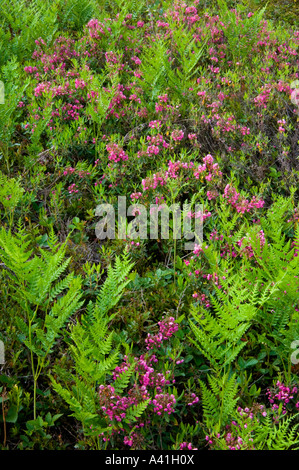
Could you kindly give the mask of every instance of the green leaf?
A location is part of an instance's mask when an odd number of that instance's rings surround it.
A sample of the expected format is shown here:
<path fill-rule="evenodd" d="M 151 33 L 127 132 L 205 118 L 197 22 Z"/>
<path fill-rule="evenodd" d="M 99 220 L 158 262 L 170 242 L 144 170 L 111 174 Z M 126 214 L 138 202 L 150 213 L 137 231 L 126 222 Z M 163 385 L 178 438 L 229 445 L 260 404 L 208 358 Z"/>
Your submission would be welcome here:
<path fill-rule="evenodd" d="M 6 417 L 6 422 L 11 423 L 16 423 L 18 418 L 18 410 L 17 406 L 13 405 L 8 409 L 8 411 Z"/>

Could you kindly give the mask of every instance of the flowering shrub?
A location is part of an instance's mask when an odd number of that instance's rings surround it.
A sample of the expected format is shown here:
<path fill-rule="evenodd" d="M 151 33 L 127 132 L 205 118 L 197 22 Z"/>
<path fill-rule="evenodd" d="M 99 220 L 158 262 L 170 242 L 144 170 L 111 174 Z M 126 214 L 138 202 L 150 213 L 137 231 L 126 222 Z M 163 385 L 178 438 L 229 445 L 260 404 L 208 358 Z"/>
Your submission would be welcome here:
<path fill-rule="evenodd" d="M 173 368 L 163 373 L 156 370 L 160 362 L 153 351 L 162 347 L 162 341 L 168 341 L 178 329 L 178 325 L 171 316 L 159 322 L 159 332 L 156 336 L 149 334 L 145 341 L 149 352 L 133 358 L 136 377 L 133 385 L 128 387 L 124 397 L 117 394 L 113 385 L 99 385 L 99 405 L 108 423 L 109 433 L 102 432 L 99 437 L 106 443 L 110 441 L 114 442 L 116 437 L 124 436 L 122 442 L 132 448 L 142 448 L 146 439 L 143 429 L 147 424 L 153 429 L 164 419 L 166 427 L 169 420 L 169 416 L 176 412 L 176 389 L 173 389 L 174 393 L 168 393 L 169 387 L 175 383 Z M 112 374 L 113 381 L 117 383 L 131 368 L 130 357 L 124 356 L 123 362 L 115 368 Z M 130 421 L 129 414 L 131 409 L 146 403 L 146 414 L 141 416 L 135 423 Z M 199 398 L 193 400 L 189 405 L 196 404 Z"/>
<path fill-rule="evenodd" d="M 230 425 L 226 426 L 226 430 L 223 437 L 218 433 L 214 438 L 210 436 L 206 436 L 207 443 L 214 449 L 231 450 L 259 450 L 264 449 L 271 450 L 275 450 L 279 448 L 287 448 L 298 441 L 289 436 L 285 438 L 283 433 L 287 433 L 290 420 L 284 420 L 282 426 L 277 426 L 277 421 L 271 422 L 271 411 L 267 410 L 263 405 L 254 404 L 250 409 L 246 407 L 245 409 L 238 407 L 237 421 L 232 421 Z M 265 447 L 265 436 L 267 436 L 267 443 Z M 262 440 L 260 434 L 263 435 Z"/>
<path fill-rule="evenodd" d="M 43 448 L 187 450 L 214 449 L 239 450 L 295 448 L 298 418 L 299 265 L 298 153 L 299 149 L 299 39 L 294 2 L 260 2 L 249 2 L 183 0 L 167 1 L 158 7 L 154 2 L 103 2 L 83 0 L 4 1 L 0 13 L 0 80 L 4 83 L 5 99 L 0 105 L 0 279 L 5 289 L 1 289 L 0 341 L 5 343 L 6 363 L 1 365 L 2 423 L 0 427 L 0 448 Z M 169 238 L 158 230 L 154 240 L 147 225 L 147 239 L 124 237 L 100 240 L 96 236 L 96 206 L 105 203 L 114 208 L 118 228 L 118 196 L 126 196 L 126 202 L 141 204 L 154 217 L 162 208 L 190 203 L 181 220 L 191 226 L 202 222 L 203 240 L 194 240 L 194 249 L 186 251 L 184 237 L 174 238 L 177 228 L 173 216 L 169 221 Z M 74 300 L 69 285 L 76 287 L 81 301 L 72 311 Z M 43 271 L 39 260 L 53 264 Z M 276 8 L 284 11 L 279 20 L 274 15 Z M 123 221 L 128 225 L 141 209 Z M 69 258 L 61 259 L 62 246 Z M 51 340 L 61 332 L 58 344 Z M 68 323 L 61 322 L 68 311 Z"/>

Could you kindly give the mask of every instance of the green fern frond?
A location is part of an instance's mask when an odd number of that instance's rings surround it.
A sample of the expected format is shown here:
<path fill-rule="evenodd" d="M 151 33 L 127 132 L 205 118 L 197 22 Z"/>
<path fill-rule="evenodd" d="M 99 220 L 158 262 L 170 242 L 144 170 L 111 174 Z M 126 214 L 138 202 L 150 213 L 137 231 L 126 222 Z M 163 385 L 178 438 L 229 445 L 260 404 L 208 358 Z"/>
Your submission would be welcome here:
<path fill-rule="evenodd" d="M 117 256 L 114 267 L 109 266 L 106 279 L 101 288 L 95 304 L 89 303 L 84 314 L 71 329 L 69 350 L 74 363 L 71 375 L 74 385 L 72 390 L 66 390 L 52 378 L 54 388 L 65 400 L 74 412 L 73 414 L 83 425 L 85 433 L 90 434 L 90 424 L 100 432 L 103 423 L 99 417 L 99 408 L 97 387 L 105 382 L 107 376 L 112 374 L 119 360 L 119 347 L 113 348 L 113 331 L 108 331 L 108 325 L 113 315 L 108 316 L 110 311 L 120 299 L 123 291 L 129 282 L 128 275 L 133 266 L 126 254 L 122 259 Z M 121 392 L 127 385 L 134 370 L 134 364 L 114 382 L 116 393 Z M 128 413 L 129 419 L 134 420 L 140 416 L 148 404 L 144 403 L 133 408 Z M 55 369 L 57 373 L 59 377 L 59 369 Z M 60 378 L 63 380 L 63 373 Z M 68 376 L 68 383 L 71 377 Z"/>
<path fill-rule="evenodd" d="M 132 405 L 134 406 L 130 407 L 126 413 L 126 418 L 123 420 L 127 423 L 131 423 L 137 420 L 143 413 L 147 407 L 150 401 L 150 399 L 149 399 L 142 402 L 137 405 Z"/>
<path fill-rule="evenodd" d="M 129 368 L 121 373 L 118 378 L 114 381 L 114 386 L 113 384 L 116 393 L 121 393 L 128 385 L 132 375 L 135 369 L 135 363 L 132 363 Z"/>
<path fill-rule="evenodd" d="M 230 374 L 228 372 L 216 376 L 208 375 L 209 389 L 204 382 L 200 380 L 200 383 L 202 395 L 202 404 L 204 416 L 204 422 L 208 429 L 211 430 L 217 429 L 219 431 L 223 425 L 227 424 L 236 411 L 236 406 L 239 399 L 237 395 L 238 387 L 235 374 Z"/>
<path fill-rule="evenodd" d="M 299 432 L 298 434 L 299 423 L 295 424 L 293 422 L 298 419 L 299 415 L 298 413 L 289 417 L 284 417 L 278 421 L 278 425 L 273 423 L 273 418 L 269 412 L 266 417 L 261 421 L 260 425 L 256 428 L 254 440 L 254 445 L 257 450 L 287 450 L 291 448 L 294 450 L 298 449 L 299 440 Z"/>

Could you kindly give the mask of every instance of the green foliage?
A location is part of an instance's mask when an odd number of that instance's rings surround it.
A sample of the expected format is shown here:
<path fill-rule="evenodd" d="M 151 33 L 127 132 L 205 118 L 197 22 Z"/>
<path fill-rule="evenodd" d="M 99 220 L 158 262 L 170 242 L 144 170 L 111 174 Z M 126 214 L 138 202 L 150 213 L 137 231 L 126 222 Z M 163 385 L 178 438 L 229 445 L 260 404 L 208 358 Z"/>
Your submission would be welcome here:
<path fill-rule="evenodd" d="M 286 383 L 291 381 L 290 344 L 299 337 L 298 322 L 298 315 L 294 309 L 298 296 L 298 282 L 296 282 L 299 270 L 298 258 L 296 254 L 298 243 L 298 227 L 295 234 L 292 249 L 290 241 L 286 241 L 285 229 L 289 224 L 286 219 L 292 210 L 292 197 L 286 198 L 278 197 L 265 216 L 260 221 L 261 226 L 254 226 L 246 229 L 246 222 L 243 222 L 238 231 L 238 216 L 229 220 L 229 214 L 222 203 L 219 214 L 222 225 L 222 232 L 229 239 L 232 228 L 235 232 L 231 240 L 234 244 L 242 238 L 241 250 L 250 245 L 253 254 L 249 256 L 242 252 L 241 263 L 220 258 L 215 249 L 210 248 L 205 255 L 213 270 L 221 281 L 221 286 L 215 289 L 209 300 L 211 305 L 209 309 L 202 306 L 193 305 L 191 309 L 192 317 L 189 322 L 193 335 L 190 340 L 208 361 L 215 375 L 207 375 L 210 388 L 201 380 L 202 395 L 205 423 L 210 431 L 217 425 L 218 432 L 235 411 L 237 386 L 236 364 L 239 357 L 244 362 L 244 349 L 249 353 L 248 344 L 261 344 L 260 351 L 265 347 L 268 354 L 277 356 L 272 367 L 281 367 L 284 372 Z M 260 241 L 260 227 L 263 228 L 265 243 Z M 254 365 L 258 363 L 258 359 L 249 360 L 249 364 Z M 223 420 L 220 419 L 220 411 L 224 408 Z"/>
<path fill-rule="evenodd" d="M 227 433 L 232 433 L 234 446 L 241 438 L 241 449 L 291 449 L 298 446 L 298 392 L 285 404 L 278 397 L 279 413 L 268 407 L 267 389 L 279 381 L 295 391 L 298 387 L 299 302 L 298 113 L 295 90 L 298 70 L 298 33 L 295 29 L 299 1 L 229 0 L 190 2 L 118 0 L 0 0 L 0 77 L 5 89 L 5 103 L 0 105 L 0 339 L 5 348 L 5 364 L 0 364 L 0 447 L 5 448 L 121 448 L 141 449 L 228 448 Z M 170 239 L 96 239 L 95 205 L 109 203 L 116 209 L 118 196 L 126 194 L 130 201 L 141 203 L 149 215 L 152 204 L 192 203 L 183 214 L 183 221 L 199 218 L 195 204 L 201 202 L 204 214 L 202 247 L 189 254 L 183 239 L 173 240 L 176 225 L 172 217 L 169 223 Z M 130 404 L 120 422 L 101 407 L 115 400 Z M 175 405 L 169 414 L 164 407 L 159 416 L 153 400 L 158 393 L 161 403 Z M 163 319 L 172 317 L 176 324 L 165 326 Z"/>
<path fill-rule="evenodd" d="M 245 14 L 241 20 L 240 16 L 248 9 L 238 5 L 236 9 L 236 13 L 230 10 L 224 0 L 217 0 L 221 17 L 226 26 L 225 35 L 227 39 L 230 52 L 235 61 L 239 59 L 246 59 L 251 50 L 261 26 L 262 19 L 266 10 L 266 6 L 257 11 L 250 17 L 245 17 Z"/>
<path fill-rule="evenodd" d="M 173 43 L 169 44 L 163 39 L 159 38 L 151 47 L 144 50 L 143 52 L 141 69 L 143 73 L 144 81 L 143 85 L 147 94 L 151 89 L 150 101 L 156 101 L 158 96 L 166 86 L 170 86 L 175 98 L 185 99 L 184 97 L 189 87 L 194 84 L 193 77 L 200 73 L 201 69 L 199 65 L 200 60 L 204 57 L 206 46 L 205 44 L 197 44 L 191 34 L 183 26 L 177 27 L 174 30 L 174 36 L 172 39 Z"/>
<path fill-rule="evenodd" d="M 247 0 L 247 6 L 253 11 L 265 5 L 267 6 L 265 15 L 267 19 L 271 19 L 275 24 L 279 23 L 283 23 L 286 28 L 290 25 L 296 25 L 298 21 L 299 9 L 299 4 L 298 0 L 281 0 L 277 2 L 273 0 Z"/>
<path fill-rule="evenodd" d="M 299 414 L 295 414 L 291 416 L 279 420 L 278 424 L 273 425 L 273 418 L 269 412 L 266 417 L 262 419 L 260 425 L 256 427 L 254 443 L 257 450 L 287 450 L 291 448 L 294 450 L 298 450 L 299 439 L 298 436 L 298 431 L 299 423 L 294 425 L 294 421 L 298 420 Z"/>
<path fill-rule="evenodd" d="M 228 431 L 223 437 L 212 429 L 210 435 L 213 440 L 213 448 L 217 450 L 237 449 L 246 450 L 298 450 L 298 412 L 291 416 L 286 416 L 279 413 L 278 417 L 271 409 L 266 409 L 262 406 L 255 404 L 253 408 L 244 410 L 240 407 L 234 417 L 234 421 L 227 427 Z"/>
<path fill-rule="evenodd" d="M 0 233 L 0 258 L 2 262 L 2 268 L 7 269 L 7 274 L 11 281 L 12 297 L 20 306 L 23 314 L 15 317 L 14 321 L 19 331 L 20 339 L 31 352 L 31 364 L 34 381 L 34 419 L 36 419 L 36 386 L 39 375 L 46 366 L 46 362 L 53 349 L 66 322 L 83 304 L 80 300 L 81 279 L 70 273 L 64 279 L 60 279 L 67 269 L 70 259 L 64 260 L 65 252 L 65 245 L 57 246 L 57 238 L 52 231 L 49 237 L 48 243 L 50 250 L 39 249 L 40 256 L 33 255 L 33 249 L 28 249 L 31 242 L 24 230 L 19 224 L 18 233 L 14 236 L 2 227 Z"/>
<path fill-rule="evenodd" d="M 4 104 L 0 104 L 0 160 L 3 156 L 6 164 L 7 172 L 10 173 L 10 169 L 11 163 L 8 157 L 10 149 L 14 147 L 19 147 L 20 143 L 14 142 L 13 135 L 16 129 L 17 120 L 21 112 L 17 107 L 18 103 L 21 99 L 25 91 L 29 84 L 28 78 L 25 82 L 20 83 L 20 66 L 15 57 L 10 57 L 8 61 L 0 69 L 0 78 L 4 84 Z"/>
<path fill-rule="evenodd" d="M 7 178 L 7 176 L 0 171 L 0 202 L 4 208 L 5 215 L 9 222 L 10 227 L 12 227 L 13 219 L 14 212 L 18 204 L 21 200 L 23 196 L 24 190 L 21 186 L 19 181 L 14 178 Z"/>
<path fill-rule="evenodd" d="M 57 22 L 57 1 L 30 0 L 32 1 L 21 0 L 17 2 L 8 0 L 0 0 L 0 67 L 14 57 L 18 60 L 29 59 L 31 56 L 35 46 L 35 40 L 41 37 L 49 43 L 54 37 L 58 27 Z"/>
<path fill-rule="evenodd" d="M 108 313 L 119 301 L 125 288 L 130 281 L 127 277 L 133 266 L 130 262 L 128 256 L 124 256 L 122 260 L 117 256 L 114 267 L 109 266 L 107 278 L 101 288 L 95 304 L 89 302 L 86 312 L 71 330 L 70 337 L 70 352 L 74 362 L 73 371 L 69 373 L 56 367 L 56 373 L 68 387 L 64 387 L 52 377 L 52 383 L 55 391 L 60 394 L 67 403 L 72 411 L 72 415 L 82 423 L 86 435 L 98 436 L 100 432 L 110 431 L 107 422 L 99 413 L 98 390 L 99 385 L 104 384 L 111 373 L 118 363 L 119 347 L 113 348 L 113 331 L 109 331 L 109 325 L 115 314 Z M 116 392 L 120 392 L 127 386 L 134 369 L 134 363 L 125 373 L 123 373 L 115 383 Z M 147 402 L 131 408 L 126 419 L 131 421 L 139 417 L 147 406 Z"/>
<path fill-rule="evenodd" d="M 68 0 L 65 2 L 59 2 L 59 12 L 61 29 L 70 29 L 75 31 L 79 31 L 91 18 L 93 18 L 97 10 L 97 3 L 93 0 Z"/>
<path fill-rule="evenodd" d="M 245 334 L 252 325 L 259 309 L 264 305 L 269 297 L 277 290 L 276 285 L 271 287 L 267 285 L 261 293 L 258 282 L 248 288 L 246 277 L 246 272 L 242 270 L 238 274 L 232 275 L 231 269 L 219 270 L 222 279 L 223 293 L 220 289 L 216 291 L 216 296 L 211 298 L 213 314 L 202 308 L 201 315 L 193 306 L 192 317 L 196 324 L 191 319 L 189 323 L 195 339 L 191 338 L 192 342 L 208 360 L 216 374 L 207 376 L 210 388 L 206 386 L 204 382 L 200 381 L 205 424 L 209 430 L 215 429 L 219 432 L 236 411 L 238 385 L 236 381 L 236 374 L 231 373 L 231 367 L 246 345 Z"/>
<path fill-rule="evenodd" d="M 190 326 L 196 339 L 192 341 L 196 346 L 208 359 L 215 370 L 230 365 L 238 356 L 246 344 L 243 340 L 246 332 L 251 325 L 257 314 L 257 310 L 264 304 L 277 289 L 275 285 L 271 287 L 268 285 L 260 292 L 258 283 L 248 287 L 245 270 L 240 271 L 239 274 L 230 275 L 229 270 L 225 269 L 220 271 L 224 291 L 216 290 L 216 297 L 211 297 L 211 302 L 213 306 L 213 313 L 203 309 L 201 315 L 193 308 L 192 313 L 193 319 L 197 322 L 198 326 L 190 320 Z M 228 279 L 222 278 L 228 275 Z"/>
<path fill-rule="evenodd" d="M 237 395 L 238 387 L 235 374 L 229 375 L 229 373 L 222 373 L 221 376 L 216 376 L 208 375 L 209 389 L 203 381 L 200 381 L 202 396 L 202 403 L 204 418 L 204 423 L 209 431 L 219 432 L 223 426 L 227 424 L 229 420 L 234 414 L 236 410 L 236 406 L 239 399 Z"/>
<path fill-rule="evenodd" d="M 298 313 L 294 308 L 297 304 L 298 294 L 298 283 L 297 278 L 299 270 L 299 261 L 296 253 L 299 242 L 299 236 L 298 225 L 295 231 L 292 244 L 290 240 L 286 239 L 286 228 L 290 225 L 286 220 L 286 214 L 292 212 L 292 205 L 291 198 L 287 199 L 279 197 L 267 212 L 267 216 L 260 220 L 267 240 L 262 250 L 258 243 L 252 243 L 253 250 L 260 266 L 253 269 L 250 276 L 251 280 L 257 276 L 265 282 L 278 287 L 278 291 L 271 294 L 256 317 L 261 329 L 259 340 L 265 343 L 267 350 L 278 357 L 276 362 L 282 365 L 287 383 L 291 375 L 290 345 L 293 341 L 299 338 Z"/>

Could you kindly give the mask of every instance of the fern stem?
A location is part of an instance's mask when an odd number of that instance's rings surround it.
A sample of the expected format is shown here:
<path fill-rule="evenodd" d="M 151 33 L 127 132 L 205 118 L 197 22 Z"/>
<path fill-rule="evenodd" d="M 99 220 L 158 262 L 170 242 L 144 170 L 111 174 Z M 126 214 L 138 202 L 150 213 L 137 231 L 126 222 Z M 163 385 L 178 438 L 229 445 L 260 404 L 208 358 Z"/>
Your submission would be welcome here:
<path fill-rule="evenodd" d="M 220 410 L 219 421 L 218 425 L 219 427 L 218 431 L 220 431 L 222 422 L 222 418 L 224 402 L 224 391 L 223 382 L 225 379 L 225 373 L 222 378 L 221 385 L 222 383 L 221 396 L 221 405 Z"/>
<path fill-rule="evenodd" d="M 34 420 L 36 420 L 36 395 L 37 381 L 36 377 L 34 377 L 34 381 L 33 398 L 34 399 L 33 408 Z"/>

